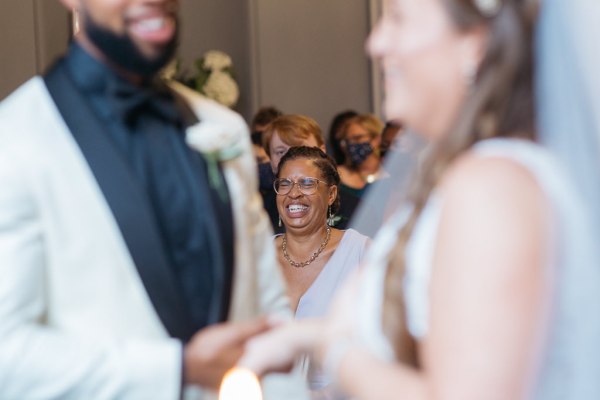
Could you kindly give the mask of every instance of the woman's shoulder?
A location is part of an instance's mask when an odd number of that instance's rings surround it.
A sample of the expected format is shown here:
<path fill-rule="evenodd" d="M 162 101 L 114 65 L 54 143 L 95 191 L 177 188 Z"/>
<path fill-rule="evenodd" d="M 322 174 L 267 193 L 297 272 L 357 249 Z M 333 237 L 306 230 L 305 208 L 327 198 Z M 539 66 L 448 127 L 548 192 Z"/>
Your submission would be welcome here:
<path fill-rule="evenodd" d="M 329 265 L 332 265 L 334 270 L 338 271 L 339 274 L 347 274 L 359 267 L 367 250 L 367 245 L 370 240 L 367 236 L 361 234 L 353 229 L 347 229 L 338 231 L 342 236 L 335 249 L 334 253 L 328 262 Z"/>
<path fill-rule="evenodd" d="M 506 196 L 515 197 L 526 197 L 534 192 L 541 191 L 539 180 L 535 172 L 528 164 L 517 158 L 500 153 L 490 152 L 483 154 L 477 150 L 473 150 L 466 153 L 457 158 L 449 167 L 442 177 L 440 184 L 440 190 L 445 196 L 452 195 L 461 197 L 474 195 L 488 197 L 493 194 L 498 195 L 502 198 Z"/>
<path fill-rule="evenodd" d="M 523 274 L 524 268 L 533 273 L 541 265 L 544 251 L 550 245 L 548 236 L 553 222 L 552 200 L 541 181 L 529 165 L 511 156 L 492 154 L 482 157 L 475 151 L 469 151 L 462 155 L 450 165 L 442 178 L 436 194 L 439 206 L 434 233 L 435 237 L 435 263 L 447 267 L 445 276 L 451 275 L 458 280 L 466 276 L 470 279 L 486 281 L 490 273 L 508 281 Z"/>
<path fill-rule="evenodd" d="M 436 193 L 443 201 L 442 209 L 446 215 L 458 216 L 459 220 L 463 220 L 473 218 L 483 224 L 490 224 L 497 220 L 502 223 L 512 220 L 520 220 L 518 224 L 545 220 L 545 210 L 549 210 L 550 200 L 545 183 L 529 160 L 517 157 L 513 153 L 489 152 L 483 156 L 477 148 L 462 155 L 452 163 L 442 177 Z M 534 147 L 527 151 L 533 150 L 535 154 L 538 150 Z"/>
<path fill-rule="evenodd" d="M 555 185 L 566 180 L 564 172 L 553 155 L 542 146 L 528 140 L 509 138 L 495 138 L 481 141 L 455 160 L 450 166 L 442 178 L 442 185 L 476 185 L 475 188 L 480 187 L 506 185 L 510 187 L 521 185 L 527 187 L 535 186 L 542 188 Z"/>
<path fill-rule="evenodd" d="M 475 157 L 485 159 L 489 158 L 506 160 L 519 165 L 540 181 L 551 181 L 559 179 L 565 179 L 563 167 L 559 161 L 553 153 L 543 146 L 530 140 L 514 138 L 494 138 L 478 142 L 467 154 L 467 156 Z"/>
<path fill-rule="evenodd" d="M 347 228 L 349 229 L 344 230 L 344 237 L 353 242 L 367 242 L 371 239 L 367 236 L 362 234 L 356 230 L 352 228 Z"/>
<path fill-rule="evenodd" d="M 369 244 L 371 240 L 368 236 L 362 234 L 354 229 L 350 228 L 343 231 L 343 236 L 340 246 L 343 244 L 347 248 L 352 251 L 357 251 L 362 254 L 366 248 Z"/>

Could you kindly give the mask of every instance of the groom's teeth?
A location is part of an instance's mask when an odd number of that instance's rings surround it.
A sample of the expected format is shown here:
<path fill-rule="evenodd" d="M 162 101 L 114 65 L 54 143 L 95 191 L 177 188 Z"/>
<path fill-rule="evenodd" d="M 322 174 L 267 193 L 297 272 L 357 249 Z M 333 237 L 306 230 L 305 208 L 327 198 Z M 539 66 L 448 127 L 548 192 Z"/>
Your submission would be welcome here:
<path fill-rule="evenodd" d="M 161 29 L 165 24 L 166 22 L 164 18 L 151 18 L 153 19 L 148 19 L 140 21 L 137 23 L 138 27 L 142 30 L 147 32 L 154 31 Z"/>

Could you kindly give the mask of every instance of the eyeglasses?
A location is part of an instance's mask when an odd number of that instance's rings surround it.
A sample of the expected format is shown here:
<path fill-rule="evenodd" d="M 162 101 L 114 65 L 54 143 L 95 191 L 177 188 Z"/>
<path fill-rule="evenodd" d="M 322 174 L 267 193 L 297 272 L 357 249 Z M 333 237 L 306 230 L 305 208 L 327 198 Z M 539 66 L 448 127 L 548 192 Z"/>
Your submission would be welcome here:
<path fill-rule="evenodd" d="M 319 182 L 320 182 L 328 186 L 327 182 L 322 181 L 316 178 L 309 177 L 305 177 L 299 179 L 295 182 L 290 179 L 284 178 L 279 178 L 274 181 L 273 185 L 275 192 L 279 195 L 286 195 L 290 193 L 296 184 L 301 193 L 305 195 L 311 195 L 317 192 Z"/>

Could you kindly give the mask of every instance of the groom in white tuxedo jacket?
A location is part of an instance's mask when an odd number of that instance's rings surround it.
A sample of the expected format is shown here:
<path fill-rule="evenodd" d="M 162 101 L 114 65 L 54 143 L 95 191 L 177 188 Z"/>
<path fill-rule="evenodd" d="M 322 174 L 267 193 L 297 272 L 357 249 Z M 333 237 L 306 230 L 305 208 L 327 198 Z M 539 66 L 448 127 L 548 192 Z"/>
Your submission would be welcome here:
<path fill-rule="evenodd" d="M 224 372 L 235 363 L 248 337 L 267 328 L 265 321 L 250 321 L 262 314 L 291 314 L 276 263 L 269 224 L 261 204 L 250 141 L 245 123 L 238 115 L 182 87 L 157 81 L 156 74 L 174 54 L 178 32 L 176 0 L 61 0 L 67 7 L 79 10 L 81 30 L 66 56 L 44 76 L 33 78 L 0 104 L 0 399 L 170 399 L 211 397 Z M 302 381 L 293 375 L 277 375 L 263 381 L 266 400 L 305 398 Z"/>

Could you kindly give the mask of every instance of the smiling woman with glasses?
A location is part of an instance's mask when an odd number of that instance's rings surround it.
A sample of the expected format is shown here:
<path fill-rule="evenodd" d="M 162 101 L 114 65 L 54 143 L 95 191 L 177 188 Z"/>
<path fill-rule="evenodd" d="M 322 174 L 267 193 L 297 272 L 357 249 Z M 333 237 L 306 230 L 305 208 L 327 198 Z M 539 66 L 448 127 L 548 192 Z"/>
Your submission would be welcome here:
<path fill-rule="evenodd" d="M 338 187 L 340 180 L 334 161 L 319 148 L 302 146 L 290 148 L 280 161 L 277 175 L 273 187 L 277 195 L 276 201 L 281 223 L 285 226 L 285 233 L 275 237 L 276 250 L 287 285 L 292 308 L 297 319 L 320 317 L 324 315 L 336 290 L 349 274 L 358 267 L 363 257 L 368 241 L 367 237 L 351 229 L 343 231 L 332 227 L 335 215 L 339 208 Z M 308 382 L 315 399 L 329 391 L 330 380 L 314 368 L 308 366 Z"/>

